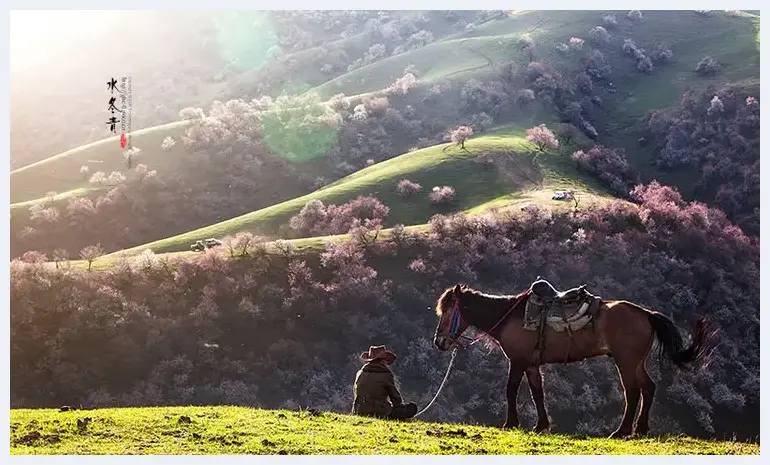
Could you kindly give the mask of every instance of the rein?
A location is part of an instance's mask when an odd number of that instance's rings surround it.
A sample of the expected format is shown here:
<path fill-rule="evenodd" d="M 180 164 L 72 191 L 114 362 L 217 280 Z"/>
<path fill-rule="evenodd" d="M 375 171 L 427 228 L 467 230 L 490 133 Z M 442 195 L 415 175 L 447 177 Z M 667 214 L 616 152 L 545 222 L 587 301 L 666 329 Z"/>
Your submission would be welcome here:
<path fill-rule="evenodd" d="M 446 382 L 450 373 L 456 357 L 458 351 L 456 346 L 452 352 L 450 362 L 445 375 L 436 393 L 433 398 L 425 408 L 415 414 L 415 417 L 421 415 L 431 407 L 434 403 L 438 397 Z"/>
<path fill-rule="evenodd" d="M 477 343 L 485 336 L 491 336 L 491 332 L 495 330 L 498 326 L 502 324 L 517 306 L 530 295 L 531 290 L 527 290 L 517 298 L 508 310 L 492 327 L 487 330 L 477 328 L 483 333 L 473 338 L 462 335 L 465 331 L 464 329 L 460 334 L 454 335 L 456 331 L 458 331 L 463 320 L 459 306 L 459 299 L 455 299 L 451 309 L 452 313 L 448 335 L 449 339 L 455 344 L 461 348 L 466 349 Z M 460 340 L 472 341 L 464 346 Z M 469 323 L 467 326 L 471 326 Z"/>

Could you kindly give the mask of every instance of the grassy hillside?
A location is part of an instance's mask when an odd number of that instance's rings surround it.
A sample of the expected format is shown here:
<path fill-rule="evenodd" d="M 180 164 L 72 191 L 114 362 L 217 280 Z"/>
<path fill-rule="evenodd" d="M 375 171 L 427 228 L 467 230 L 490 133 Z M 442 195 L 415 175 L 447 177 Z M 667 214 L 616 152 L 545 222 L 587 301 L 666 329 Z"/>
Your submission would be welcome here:
<path fill-rule="evenodd" d="M 60 412 L 56 410 L 11 410 L 11 455 L 49 454 L 256 454 L 301 455 L 314 454 L 337 455 L 361 454 L 372 455 L 430 454 L 445 455 L 521 455 L 558 454 L 573 455 L 592 454 L 655 455 L 684 454 L 759 455 L 759 445 L 726 441 L 714 441 L 677 437 L 667 437 L 624 440 L 578 437 L 559 434 L 537 434 L 521 431 L 504 431 L 498 428 L 413 421 L 393 422 L 341 414 L 304 411 L 274 411 L 235 407 L 171 407 L 167 408 L 134 408 Z M 86 427 L 78 428 L 77 422 L 90 417 Z"/>
<path fill-rule="evenodd" d="M 385 225 L 391 226 L 397 223 L 409 225 L 424 223 L 434 214 L 471 210 L 478 212 L 480 204 L 488 207 L 523 203 L 541 200 L 554 203 L 547 194 L 554 189 L 572 189 L 581 194 L 601 195 L 602 191 L 574 172 L 574 164 L 569 159 L 570 147 L 564 147 L 553 153 L 540 155 L 536 166 L 533 162 L 532 146 L 524 139 L 523 128 L 506 129 L 504 134 L 491 134 L 468 140 L 465 151 L 451 144 L 442 144 L 408 153 L 361 170 L 315 192 L 213 225 L 111 254 L 136 253 L 148 248 L 157 253 L 187 250 L 191 242 L 208 237 L 220 237 L 247 230 L 271 237 L 278 233 L 278 228 L 300 211 L 308 201 L 317 199 L 327 204 L 340 204 L 362 195 L 374 195 L 391 208 Z M 452 204 L 443 206 L 432 205 L 427 195 L 434 185 L 455 187 L 456 197 Z M 423 185 L 423 191 L 408 199 L 401 199 L 395 190 L 398 181 L 406 178 Z M 505 157 L 507 164 L 500 170 L 481 161 L 487 159 L 493 163 Z"/>
<path fill-rule="evenodd" d="M 618 26 L 611 30 L 614 42 L 602 49 L 615 67 L 612 78 L 619 93 L 630 94 L 619 107 L 610 109 L 605 144 L 625 147 L 632 162 L 640 169 L 648 169 L 649 152 L 634 146 L 640 118 L 650 109 L 677 105 L 682 92 L 688 87 L 704 87 L 711 83 L 734 82 L 759 89 L 759 17 L 745 13 L 741 16 L 729 16 L 720 11 L 707 18 L 691 11 L 648 11 L 641 22 L 630 22 L 618 11 Z M 405 67 L 412 63 L 419 69 L 422 86 L 446 79 L 467 79 L 492 73 L 496 64 L 512 60 L 521 62 L 518 40 L 526 33 L 537 42 L 537 60 L 558 62 L 571 59 L 555 51 L 555 46 L 573 36 L 587 38 L 589 29 L 600 24 L 603 11 L 521 11 L 505 19 L 492 20 L 479 26 L 473 31 L 449 36 L 421 48 L 383 59 L 335 78 L 313 89 L 326 97 L 342 92 L 348 95 L 364 94 L 382 89 L 402 75 Z M 80 175 L 80 166 L 88 164 L 92 171 L 109 172 L 124 166 L 117 139 L 113 137 L 67 151 L 56 156 L 11 172 L 11 203 L 40 199 L 48 192 L 64 193 L 88 186 L 87 179 Z M 142 158 L 160 172 L 172 169 L 184 160 L 180 143 L 170 153 L 162 152 L 159 145 L 166 136 L 177 138 L 186 123 L 178 122 L 134 132 L 134 144 L 143 149 Z M 624 56 L 620 47 L 624 38 L 631 38 L 643 47 L 651 48 L 664 41 L 674 53 L 672 62 L 656 68 L 652 75 L 636 73 L 633 60 Z M 724 70 L 711 78 L 698 78 L 692 71 L 699 60 L 708 54 L 725 65 Z M 358 44 L 365 36 L 359 35 L 345 40 Z"/>
<path fill-rule="evenodd" d="M 85 194 L 90 187 L 89 180 L 91 174 L 98 171 L 104 172 L 108 175 L 113 171 L 125 171 L 126 165 L 119 142 L 119 136 L 115 136 L 73 149 L 30 165 L 11 171 L 10 176 L 10 200 L 12 204 L 29 202 L 27 205 L 42 198 L 49 192 L 56 192 L 61 196 L 75 196 Z M 132 135 L 132 144 L 143 151 L 134 162 L 134 166 L 139 163 L 144 163 L 161 173 L 166 170 L 173 170 L 177 163 L 181 162 L 183 150 L 179 138 L 189 122 L 181 121 L 135 131 Z M 163 139 L 170 136 L 178 142 L 170 152 L 164 152 L 161 148 Z M 83 165 L 89 166 L 89 174 L 84 176 L 79 172 Z"/>
<path fill-rule="evenodd" d="M 196 230 L 127 249 L 130 254 L 149 248 L 157 252 L 184 251 L 197 239 L 249 230 L 275 238 L 280 228 L 310 200 L 319 199 L 326 203 L 341 203 L 359 195 L 374 194 L 391 208 L 388 225 L 399 223 L 417 225 L 426 222 L 432 214 L 452 211 L 481 212 L 488 208 L 529 202 L 548 203 L 552 188 L 569 187 L 585 193 L 590 184 L 584 179 L 571 180 L 575 175 L 570 165 L 563 163 L 566 150 L 557 156 L 542 157 L 541 162 L 549 168 L 544 178 L 532 183 L 531 155 L 521 153 L 522 127 L 532 122 L 520 120 L 512 136 L 496 140 L 491 136 L 473 139 L 467 153 L 443 146 L 431 147 L 372 166 L 313 193 Z M 601 48 L 613 66 L 612 80 L 621 97 L 620 104 L 607 109 L 600 142 L 605 145 L 625 148 L 630 163 L 643 174 L 643 180 L 656 179 L 679 186 L 686 197 L 691 183 L 682 173 L 660 173 L 649 164 L 652 147 L 638 147 L 636 141 L 643 127 L 642 117 L 651 109 L 677 105 L 684 89 L 731 82 L 745 85 L 759 92 L 759 17 L 745 13 L 734 17 L 718 11 L 708 18 L 691 11 L 647 11 L 642 21 L 629 21 L 623 12 L 616 12 L 619 24 L 610 30 L 612 43 Z M 341 92 L 351 95 L 379 91 L 401 75 L 408 64 L 418 66 L 421 88 L 449 79 L 464 80 L 493 73 L 497 64 L 513 60 L 521 73 L 525 61 L 517 41 L 526 33 L 537 43 L 536 59 L 576 67 L 576 56 L 557 52 L 555 47 L 573 36 L 587 38 L 589 29 L 602 23 L 601 11 L 521 11 L 508 17 L 489 21 L 468 32 L 438 34 L 444 38 L 421 48 L 383 59 L 330 80 L 313 89 L 325 97 Z M 11 172 L 11 218 L 19 228 L 28 220 L 27 209 L 51 191 L 58 193 L 54 200 L 65 202 L 68 197 L 98 193 L 79 172 L 82 165 L 89 165 L 90 173 L 126 169 L 116 137 L 89 144 Z M 174 171 L 185 159 L 185 150 L 179 142 L 169 153 L 160 149 L 163 138 L 170 136 L 178 140 L 187 122 L 178 122 L 134 132 L 134 144 L 143 150 L 136 163 L 146 163 L 161 174 Z M 636 72 L 634 60 L 624 55 L 620 47 L 624 38 L 630 38 L 649 50 L 664 41 L 674 53 L 672 60 L 647 75 Z M 430 204 L 425 191 L 407 202 L 395 196 L 395 183 L 404 176 L 421 184 L 426 192 L 435 185 L 451 185 L 457 189 L 457 200 L 453 206 L 438 208 Z M 479 153 L 516 157 L 518 171 L 502 180 L 494 169 L 485 170 L 477 163 Z M 707 54 L 724 64 L 723 70 L 712 78 L 697 77 L 691 70 Z M 341 46 L 348 42 L 357 51 L 365 50 L 370 34 L 361 34 L 335 42 Z"/>

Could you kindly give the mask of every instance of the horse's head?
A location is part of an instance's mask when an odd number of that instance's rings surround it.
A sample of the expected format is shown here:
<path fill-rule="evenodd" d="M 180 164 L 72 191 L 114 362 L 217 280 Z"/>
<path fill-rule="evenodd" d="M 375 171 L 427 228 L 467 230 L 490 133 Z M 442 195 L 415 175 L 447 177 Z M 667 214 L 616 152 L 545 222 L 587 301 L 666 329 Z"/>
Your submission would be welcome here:
<path fill-rule="evenodd" d="M 453 344 L 457 344 L 458 340 L 469 325 L 462 316 L 462 312 L 466 312 L 467 298 L 463 301 L 463 293 L 468 290 L 467 284 L 459 285 L 447 289 L 437 301 L 436 309 L 436 313 L 439 318 L 434 337 L 434 343 L 440 350 L 445 351 L 449 349 Z"/>

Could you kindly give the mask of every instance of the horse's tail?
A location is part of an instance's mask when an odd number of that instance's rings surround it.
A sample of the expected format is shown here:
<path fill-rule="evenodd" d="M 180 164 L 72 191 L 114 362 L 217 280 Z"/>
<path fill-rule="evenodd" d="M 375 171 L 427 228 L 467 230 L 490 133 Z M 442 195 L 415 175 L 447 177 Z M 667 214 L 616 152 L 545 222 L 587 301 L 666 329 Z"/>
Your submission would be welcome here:
<path fill-rule="evenodd" d="M 713 323 L 707 317 L 699 317 L 694 325 L 692 343 L 687 347 L 673 322 L 661 312 L 649 311 L 648 317 L 654 332 L 659 342 L 658 354 L 659 362 L 663 364 L 664 354 L 680 369 L 690 370 L 693 364 L 701 363 L 705 366 L 714 347 L 715 338 L 717 331 Z"/>

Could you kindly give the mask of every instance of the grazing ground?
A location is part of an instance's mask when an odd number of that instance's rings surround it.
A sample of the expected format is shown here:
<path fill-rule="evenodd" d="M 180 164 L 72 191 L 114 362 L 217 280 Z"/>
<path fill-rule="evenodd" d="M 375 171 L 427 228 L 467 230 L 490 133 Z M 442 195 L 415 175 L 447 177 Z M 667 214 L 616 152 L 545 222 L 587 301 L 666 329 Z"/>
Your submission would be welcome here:
<path fill-rule="evenodd" d="M 585 454 L 660 455 L 682 454 L 759 455 L 759 445 L 728 441 L 716 441 L 679 437 L 655 437 L 627 440 L 580 437 L 558 434 L 538 434 L 522 431 L 504 431 L 499 428 L 414 421 L 396 422 L 314 411 L 277 411 L 235 407 L 160 407 L 144 408 L 103 409 L 60 412 L 56 410 L 11 410 L 11 455 L 50 454 L 255 454 L 301 455 L 314 454 L 337 455 L 359 454 L 516 455 L 554 454 L 577 455 Z"/>

